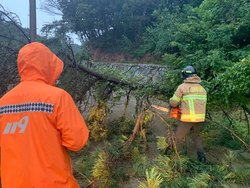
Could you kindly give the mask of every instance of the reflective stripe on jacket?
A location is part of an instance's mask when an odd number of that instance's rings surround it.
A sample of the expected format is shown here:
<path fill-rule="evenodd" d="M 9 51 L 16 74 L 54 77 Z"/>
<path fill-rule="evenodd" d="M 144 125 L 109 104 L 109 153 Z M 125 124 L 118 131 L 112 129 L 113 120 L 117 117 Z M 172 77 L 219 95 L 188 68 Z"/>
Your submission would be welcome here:
<path fill-rule="evenodd" d="M 61 73 L 63 69 L 63 62 L 44 45 L 38 42 L 34 42 L 25 46 L 19 51 L 17 63 L 21 81 L 18 85 L 6 94 L 0 100 L 0 135 L 1 157 L 1 179 L 3 188 L 80 188 L 73 176 L 71 161 L 67 150 L 78 151 L 87 143 L 89 132 L 82 116 L 78 110 L 71 96 L 65 91 L 59 88 L 53 86 Z"/>
<path fill-rule="evenodd" d="M 181 118 L 180 120 L 184 122 L 204 122 L 205 120 L 206 108 L 207 97 L 207 93 L 205 89 L 200 85 L 201 79 L 197 76 L 193 76 L 195 77 L 190 77 L 186 79 L 185 79 L 183 84 L 179 85 L 173 96 L 170 100 L 170 105 L 173 107 L 180 106 L 181 114 Z"/>

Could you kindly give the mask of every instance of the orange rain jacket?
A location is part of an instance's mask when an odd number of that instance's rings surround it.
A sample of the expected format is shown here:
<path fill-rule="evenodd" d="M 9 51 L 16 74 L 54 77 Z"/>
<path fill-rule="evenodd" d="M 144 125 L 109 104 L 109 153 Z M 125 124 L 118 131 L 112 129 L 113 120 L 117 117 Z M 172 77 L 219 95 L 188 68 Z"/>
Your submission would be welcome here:
<path fill-rule="evenodd" d="M 88 139 L 89 133 L 88 129 L 83 119 L 70 95 L 65 91 L 59 88 L 53 86 L 61 73 L 63 69 L 63 62 L 44 45 L 38 42 L 34 42 L 24 46 L 19 52 L 17 61 L 21 82 L 14 88 L 6 94 L 0 100 L 0 136 L 1 158 L 1 179 L 3 188 L 78 188 L 79 186 L 73 176 L 71 162 L 67 149 L 74 151 L 80 150 L 86 143 Z"/>

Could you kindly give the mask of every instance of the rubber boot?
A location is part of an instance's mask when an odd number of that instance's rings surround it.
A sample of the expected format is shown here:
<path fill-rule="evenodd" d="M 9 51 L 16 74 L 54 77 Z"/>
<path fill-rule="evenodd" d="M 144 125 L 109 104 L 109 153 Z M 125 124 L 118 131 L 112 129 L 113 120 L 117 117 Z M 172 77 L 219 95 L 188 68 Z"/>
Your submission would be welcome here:
<path fill-rule="evenodd" d="M 203 163 L 206 163 L 206 157 L 204 152 L 197 152 L 197 156 L 198 160 L 199 161 Z"/>

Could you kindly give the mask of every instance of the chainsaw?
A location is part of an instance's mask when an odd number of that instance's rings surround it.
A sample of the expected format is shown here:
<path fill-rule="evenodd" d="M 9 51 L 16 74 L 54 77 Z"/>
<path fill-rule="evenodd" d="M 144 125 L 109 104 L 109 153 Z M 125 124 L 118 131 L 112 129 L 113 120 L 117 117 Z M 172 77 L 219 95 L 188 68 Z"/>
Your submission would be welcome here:
<path fill-rule="evenodd" d="M 180 108 L 178 107 L 171 107 L 170 109 L 165 107 L 155 105 L 151 105 L 152 107 L 161 111 L 165 112 L 169 112 L 169 114 L 170 118 L 175 119 L 180 119 L 181 114 L 180 112 Z"/>

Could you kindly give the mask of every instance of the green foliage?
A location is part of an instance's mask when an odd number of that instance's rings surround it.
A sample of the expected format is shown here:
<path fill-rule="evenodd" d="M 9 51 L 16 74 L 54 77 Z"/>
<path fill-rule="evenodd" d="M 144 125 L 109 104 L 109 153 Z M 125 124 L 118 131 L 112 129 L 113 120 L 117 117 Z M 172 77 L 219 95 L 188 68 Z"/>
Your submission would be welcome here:
<path fill-rule="evenodd" d="M 97 159 L 96 160 L 93 167 L 92 168 L 92 176 L 97 182 L 97 187 L 104 188 L 109 187 L 111 184 L 111 174 L 110 170 L 108 163 L 108 155 L 104 152 L 100 152 Z"/>
<path fill-rule="evenodd" d="M 149 27 L 148 26 L 146 35 L 144 37 L 145 44 L 144 47 L 145 48 L 145 52 L 150 52 L 155 54 L 156 55 L 162 55 L 164 51 L 175 52 L 180 51 L 172 45 L 170 43 L 173 38 L 174 34 L 174 31 L 177 30 L 176 25 L 175 23 L 179 23 L 179 17 L 178 17 L 173 13 L 172 15 L 168 9 L 164 9 L 164 10 L 155 11 L 153 15 L 157 18 L 157 21 L 154 27 Z"/>
<path fill-rule="evenodd" d="M 130 135 L 132 133 L 134 126 L 134 121 L 130 119 L 126 118 L 123 119 L 119 118 L 120 119 L 116 119 L 113 121 L 109 122 L 107 128 L 108 126 L 108 139 L 111 139 L 119 135 L 123 135 L 121 136 L 125 138 L 123 139 L 127 139 L 128 135 Z"/>
<path fill-rule="evenodd" d="M 225 155 L 225 161 L 221 163 L 225 164 L 223 165 L 229 168 L 233 167 L 232 166 L 232 162 L 234 162 L 236 158 L 236 152 L 230 151 L 226 154 Z"/>
<path fill-rule="evenodd" d="M 149 168 L 150 164 L 146 155 L 140 152 L 139 148 L 138 147 L 134 147 L 132 151 L 132 175 L 137 176 L 143 176 L 145 172 L 146 169 Z"/>
<path fill-rule="evenodd" d="M 90 136 L 91 140 L 96 141 L 100 141 L 107 138 L 107 121 L 108 107 L 105 102 L 99 101 L 98 100 L 98 104 L 95 106 L 89 109 L 89 111 L 87 119 L 90 132 Z"/>
<path fill-rule="evenodd" d="M 241 143 L 232 136 L 232 134 L 229 134 L 231 133 L 224 129 L 223 130 L 219 130 L 221 131 L 217 134 L 217 139 L 214 140 L 214 143 L 217 144 L 222 145 L 228 147 L 232 149 L 241 149 L 242 147 Z"/>
<path fill-rule="evenodd" d="M 116 135 L 118 136 L 114 138 L 109 142 L 105 141 L 101 143 L 97 144 L 92 148 L 93 144 L 88 145 L 91 147 L 84 148 L 79 155 L 78 159 L 75 163 L 76 171 L 80 173 L 84 180 L 83 183 L 87 185 L 90 184 L 95 187 L 117 187 L 118 183 L 124 181 L 128 180 L 128 175 L 126 171 L 126 165 L 128 165 L 124 154 L 121 149 L 124 142 L 124 137 L 120 135 Z"/>
<path fill-rule="evenodd" d="M 244 121 L 232 120 L 231 125 L 232 126 L 227 125 L 229 124 L 228 119 L 219 117 L 216 117 L 220 123 L 221 124 L 217 125 L 212 124 L 207 128 L 210 129 L 210 133 L 207 133 L 215 136 L 212 138 L 214 139 L 210 139 L 210 144 L 214 145 L 218 145 L 225 146 L 232 149 L 237 150 L 244 148 L 243 147 L 242 142 L 232 134 L 232 132 L 234 133 L 239 136 L 241 140 L 247 144 L 250 144 L 249 130 L 248 123 L 247 125 Z M 225 129 L 225 127 L 231 130 L 233 132 L 228 131 L 230 130 Z M 237 116 L 236 117 L 234 116 L 235 120 Z"/>
<path fill-rule="evenodd" d="M 88 103 L 90 101 L 85 101 L 87 94 L 88 96 L 88 91 L 91 86 L 93 86 L 94 79 L 90 77 L 86 74 L 84 74 L 81 72 L 75 69 L 71 69 L 67 68 L 69 69 L 65 69 L 59 79 L 60 80 L 60 84 L 59 82 L 58 87 L 60 87 L 70 93 L 76 103 L 82 104 L 84 102 Z M 65 64 L 67 65 L 67 61 Z"/>
<path fill-rule="evenodd" d="M 121 131 L 122 133 L 127 135 L 132 133 L 134 126 L 134 121 L 130 119 L 126 118 L 123 122 L 122 120 L 120 126 L 121 124 Z"/>
<path fill-rule="evenodd" d="M 81 174 L 84 179 L 84 183 L 86 184 L 90 183 L 90 180 L 92 176 L 92 169 L 98 156 L 100 153 L 100 152 L 99 148 L 94 151 L 90 151 L 92 150 L 88 147 L 81 151 L 80 158 L 79 156 L 75 163 L 75 170 Z"/>
<path fill-rule="evenodd" d="M 105 51 L 119 51 L 132 52 L 138 55 L 151 54 L 168 67 L 163 83 L 146 84 L 134 94 L 139 98 L 145 94 L 150 95 L 163 94 L 169 97 L 182 81 L 179 77 L 182 67 L 191 64 L 195 66 L 208 92 L 208 109 L 215 109 L 220 105 L 225 109 L 237 110 L 242 106 L 249 107 L 250 89 L 250 65 L 249 54 L 250 50 L 249 27 L 250 8 L 249 1 L 243 0 L 187 0 L 181 1 L 173 0 L 169 1 L 135 0 L 110 1 L 104 0 L 72 0 L 70 1 L 58 1 L 63 14 L 63 20 L 60 27 L 56 26 L 58 35 L 64 38 L 68 30 L 75 32 L 84 39 L 88 39 L 93 48 L 101 48 Z M 122 121 L 118 120 L 108 124 L 107 116 L 110 111 L 106 103 L 101 102 L 96 106 L 91 108 L 87 119 L 92 141 L 102 141 L 108 138 L 109 143 L 104 143 L 105 152 L 90 155 L 77 163 L 82 172 L 95 181 L 98 187 L 113 187 L 116 181 L 122 181 L 129 176 L 138 177 L 144 177 L 146 173 L 147 184 L 141 184 L 141 187 L 227 187 L 234 184 L 249 187 L 249 177 L 250 171 L 248 166 L 244 164 L 237 164 L 238 156 L 230 152 L 221 163 L 219 160 L 216 164 L 201 164 L 184 156 L 160 156 L 155 160 L 151 160 L 142 150 L 141 138 L 136 138 L 132 145 L 133 150 L 123 154 L 121 148 L 133 130 L 134 122 L 126 119 Z M 77 101 L 82 101 L 89 85 L 94 82 L 85 75 L 83 76 L 76 72 L 67 70 L 62 81 Z M 210 142 L 241 150 L 242 144 L 233 135 L 222 127 L 216 127 L 213 136 L 205 135 Z M 242 119 L 230 122 L 220 119 L 220 123 L 225 126 L 230 123 L 230 128 L 241 137 L 243 141 L 249 144 L 248 126 Z M 116 88 L 111 84 L 101 83 L 95 85 L 94 91 L 96 100 L 100 99 L 107 100 Z M 145 137 L 152 117 L 150 113 L 146 113 L 141 126 L 142 130 L 140 135 Z M 112 70 L 108 69 L 99 71 L 105 74 L 113 73 L 121 80 L 125 79 L 124 74 L 118 70 Z M 77 57 L 81 60 L 89 59 L 88 49 L 83 47 Z M 162 138 L 158 138 L 158 149 L 165 149 L 166 145 Z M 47 40 L 55 49 L 62 42 L 58 40 Z M 65 58 L 69 53 L 61 51 L 67 64 L 73 60 Z M 144 78 L 132 78 L 128 80 L 134 83 Z M 128 171 L 129 162 L 133 166 Z M 136 49 L 140 43 L 140 48 Z"/>
<path fill-rule="evenodd" d="M 212 83 L 213 84 L 211 89 L 211 98 L 215 100 L 214 101 L 218 102 L 222 102 L 221 99 L 223 95 L 223 102 L 231 106 L 236 104 L 241 106 L 244 105 L 249 104 L 250 90 L 250 59 L 246 58 L 236 63 L 231 67 L 227 68 L 227 70 L 223 73 L 218 76 Z"/>
<path fill-rule="evenodd" d="M 185 169 L 186 163 L 187 165 L 187 160 L 185 157 L 177 158 L 177 156 L 169 156 L 171 157 L 159 155 L 156 159 L 155 162 L 154 167 L 163 179 L 163 185 L 173 187 L 182 187 L 186 184 L 185 179 L 187 177 L 182 177 L 181 170 L 179 169 Z"/>
<path fill-rule="evenodd" d="M 154 25 L 148 28 L 144 36 L 144 43 L 142 47 L 145 51 L 161 57 L 163 62 L 168 65 L 170 69 L 165 77 L 168 90 L 167 94 L 173 92 L 172 88 L 176 88 L 180 81 L 176 77 L 180 72 L 183 67 L 190 64 L 195 66 L 200 76 L 204 80 L 204 84 L 208 90 L 210 105 L 226 102 L 231 105 L 234 103 L 239 106 L 240 103 L 249 104 L 249 70 L 249 36 L 249 32 L 250 2 L 243 0 L 204 0 L 199 7 L 193 7 L 189 5 L 184 5 L 182 9 L 171 9 L 167 7 L 153 11 L 156 21 Z"/>
<path fill-rule="evenodd" d="M 158 176 L 162 178 L 162 183 L 160 187 L 187 187 L 193 188 L 216 187 L 223 187 L 233 182 L 236 185 L 243 185 L 248 186 L 249 182 L 246 174 L 249 174 L 249 162 L 248 166 L 240 165 L 238 156 L 235 152 L 229 151 L 225 156 L 224 160 L 220 163 L 216 164 L 203 164 L 184 157 L 180 155 L 180 159 L 164 156 L 159 156 L 153 165 L 156 171 Z M 176 160 L 181 160 L 182 162 L 183 171 L 181 173 L 179 166 L 176 166 Z"/>
<path fill-rule="evenodd" d="M 137 74 L 133 71 L 129 71 L 126 69 L 124 70 L 118 67 L 101 67 L 101 65 L 99 69 L 97 66 L 96 71 L 102 74 L 103 75 L 107 75 L 111 76 L 116 79 L 122 81 L 120 82 L 124 81 L 131 84 L 129 85 L 131 86 L 137 86 L 139 82 L 142 86 L 145 82 L 145 76 L 138 74 Z M 121 94 L 125 95 L 124 89 L 123 91 L 122 91 L 119 86 L 115 88 L 112 88 L 114 91 L 116 88 L 117 94 Z M 118 96 L 122 97 L 119 95 L 118 95 Z"/>
<path fill-rule="evenodd" d="M 90 55 L 89 50 L 87 46 L 88 45 L 82 44 L 84 45 L 81 45 L 80 49 L 76 54 L 76 58 L 77 58 L 79 62 L 86 61 L 90 61 L 91 57 L 91 53 Z"/>
<path fill-rule="evenodd" d="M 107 0 L 86 0 L 80 1 L 76 0 L 66 1 L 61 1 L 57 0 L 54 2 L 47 1 L 45 2 L 53 7 L 53 3 L 57 4 L 57 8 L 63 13 L 62 21 L 56 23 L 48 30 L 55 29 L 56 32 L 65 31 L 72 31 L 78 34 L 81 39 L 89 40 L 92 47 L 96 48 L 100 48 L 105 51 L 119 51 L 128 52 L 133 54 L 135 50 L 142 41 L 142 36 L 148 26 L 152 26 L 155 19 L 152 13 L 156 10 L 166 8 L 168 8 L 171 12 L 178 9 L 182 10 L 187 3 L 193 6 L 198 6 L 203 0 L 189 0 L 181 1 L 173 0 L 169 1 L 155 0 L 154 1 L 148 0 L 122 0 L 118 1 L 114 0 L 109 1 Z"/>
<path fill-rule="evenodd" d="M 155 7 L 156 8 L 160 1 L 138 0 L 134 1 L 128 0 L 117 1 L 113 0 L 112 1 L 102 0 L 86 0 L 82 1 L 57 1 L 59 6 L 63 13 L 63 22 L 68 23 L 69 30 L 71 30 L 78 34 L 83 38 L 90 40 L 93 46 L 101 47 L 103 49 L 114 49 L 123 43 L 123 40 L 127 44 L 133 44 L 139 40 L 140 36 L 147 26 L 151 24 L 152 18 L 151 14 Z"/>
<path fill-rule="evenodd" d="M 144 184 L 146 183 L 141 183 L 139 186 L 139 188 L 159 188 L 161 183 L 162 183 L 163 180 L 159 174 L 159 173 L 156 172 L 155 168 L 152 168 L 151 171 L 147 170 L 146 171 L 146 182 L 148 183 Z"/>
<path fill-rule="evenodd" d="M 189 187 L 196 188 L 204 188 L 208 187 L 209 183 L 209 181 L 211 178 L 209 174 L 205 173 L 200 173 L 202 174 L 198 174 L 196 177 L 192 178 L 191 179 L 189 184 L 188 185 Z"/>
<path fill-rule="evenodd" d="M 147 125 L 152 121 L 154 117 L 153 113 L 149 110 L 146 110 L 143 115 L 143 117 L 141 122 L 143 125 Z"/>
<path fill-rule="evenodd" d="M 197 187 L 201 188 L 204 187 L 226 187 L 232 185 L 246 187 L 250 185 L 249 179 L 250 171 L 250 159 L 248 153 L 239 153 L 239 151 L 229 151 L 223 156 L 219 157 L 219 161 L 214 164 L 210 163 L 205 164 L 188 158 L 183 156 L 178 157 L 174 155 L 168 157 L 164 155 L 160 155 L 155 159 L 152 160 L 153 164 L 149 161 L 148 157 L 144 153 L 140 152 L 139 147 L 134 147 L 132 150 L 132 161 L 125 158 L 123 152 L 119 148 L 119 144 L 115 145 L 120 140 L 116 139 L 104 146 L 101 150 L 95 147 L 95 151 L 86 151 L 82 154 L 82 158 L 76 162 L 77 169 L 88 182 L 94 182 L 94 185 L 98 187 L 118 187 L 118 182 L 122 182 L 128 180 L 128 177 L 141 178 L 142 177 L 146 179 L 146 183 L 141 181 L 140 186 L 149 188 L 153 186 L 164 187 L 186 187 L 190 188 Z M 180 166 L 182 166 L 182 171 L 180 170 Z M 129 168 L 131 164 L 133 168 Z M 124 142 L 120 142 L 121 145 Z M 245 154 L 243 158 L 242 154 Z"/>
<path fill-rule="evenodd" d="M 162 150 L 160 151 L 164 151 L 168 146 L 168 142 L 167 144 L 166 139 L 167 138 L 158 136 L 157 139 L 157 149 Z"/>

